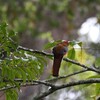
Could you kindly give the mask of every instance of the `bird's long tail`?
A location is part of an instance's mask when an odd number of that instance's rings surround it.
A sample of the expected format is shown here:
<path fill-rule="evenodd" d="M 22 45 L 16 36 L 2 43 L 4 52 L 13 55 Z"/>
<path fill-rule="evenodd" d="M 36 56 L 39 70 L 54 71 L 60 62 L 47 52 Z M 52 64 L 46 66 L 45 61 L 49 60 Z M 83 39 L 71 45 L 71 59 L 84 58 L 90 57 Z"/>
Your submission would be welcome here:
<path fill-rule="evenodd" d="M 59 75 L 59 70 L 62 59 L 62 55 L 61 57 L 56 58 L 58 57 L 54 57 L 53 68 L 52 70 L 53 76 L 58 77 Z"/>

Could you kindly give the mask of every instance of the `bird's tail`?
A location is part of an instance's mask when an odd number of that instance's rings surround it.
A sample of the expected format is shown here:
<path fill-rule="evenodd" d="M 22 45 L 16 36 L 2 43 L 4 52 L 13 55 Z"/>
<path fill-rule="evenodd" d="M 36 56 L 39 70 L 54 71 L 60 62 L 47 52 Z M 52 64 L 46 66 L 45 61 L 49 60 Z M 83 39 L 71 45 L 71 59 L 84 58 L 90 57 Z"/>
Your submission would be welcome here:
<path fill-rule="evenodd" d="M 59 70 L 62 59 L 62 57 L 55 58 L 54 56 L 53 68 L 52 70 L 53 76 L 58 77 L 59 75 Z"/>

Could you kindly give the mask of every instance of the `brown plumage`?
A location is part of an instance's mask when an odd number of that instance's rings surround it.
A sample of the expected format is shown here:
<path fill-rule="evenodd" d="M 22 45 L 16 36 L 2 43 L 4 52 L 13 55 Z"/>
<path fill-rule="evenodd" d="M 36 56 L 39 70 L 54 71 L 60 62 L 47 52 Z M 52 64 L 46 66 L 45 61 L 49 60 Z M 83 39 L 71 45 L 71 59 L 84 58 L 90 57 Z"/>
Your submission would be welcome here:
<path fill-rule="evenodd" d="M 52 70 L 53 76 L 58 77 L 59 75 L 59 70 L 61 62 L 63 57 L 67 52 L 67 47 L 65 46 L 68 46 L 68 41 L 64 41 L 66 40 L 63 41 L 55 46 L 53 49 L 54 58 L 53 65 L 53 69 Z"/>

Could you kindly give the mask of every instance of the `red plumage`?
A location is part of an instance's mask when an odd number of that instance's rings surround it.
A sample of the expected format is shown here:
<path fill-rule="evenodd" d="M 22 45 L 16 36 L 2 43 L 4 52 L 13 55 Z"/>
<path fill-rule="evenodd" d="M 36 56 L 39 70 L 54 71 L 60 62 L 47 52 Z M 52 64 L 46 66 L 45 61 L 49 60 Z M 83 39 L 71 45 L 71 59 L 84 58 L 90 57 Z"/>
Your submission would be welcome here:
<path fill-rule="evenodd" d="M 65 46 L 68 46 L 68 41 L 64 41 L 66 40 L 63 41 L 55 46 L 53 49 L 54 58 L 53 65 L 53 69 L 52 70 L 53 76 L 58 77 L 59 75 L 59 70 L 63 56 L 65 55 L 67 51 L 67 47 Z"/>

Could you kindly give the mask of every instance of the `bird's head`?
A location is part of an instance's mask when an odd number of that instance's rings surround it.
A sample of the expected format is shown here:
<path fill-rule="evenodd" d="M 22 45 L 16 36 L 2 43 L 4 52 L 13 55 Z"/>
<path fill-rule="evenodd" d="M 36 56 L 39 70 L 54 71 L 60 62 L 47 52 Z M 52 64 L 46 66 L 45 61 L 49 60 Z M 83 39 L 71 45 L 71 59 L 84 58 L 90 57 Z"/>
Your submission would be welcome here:
<path fill-rule="evenodd" d="M 64 46 L 68 46 L 69 45 L 69 41 L 65 40 L 62 40 L 61 44 Z"/>

